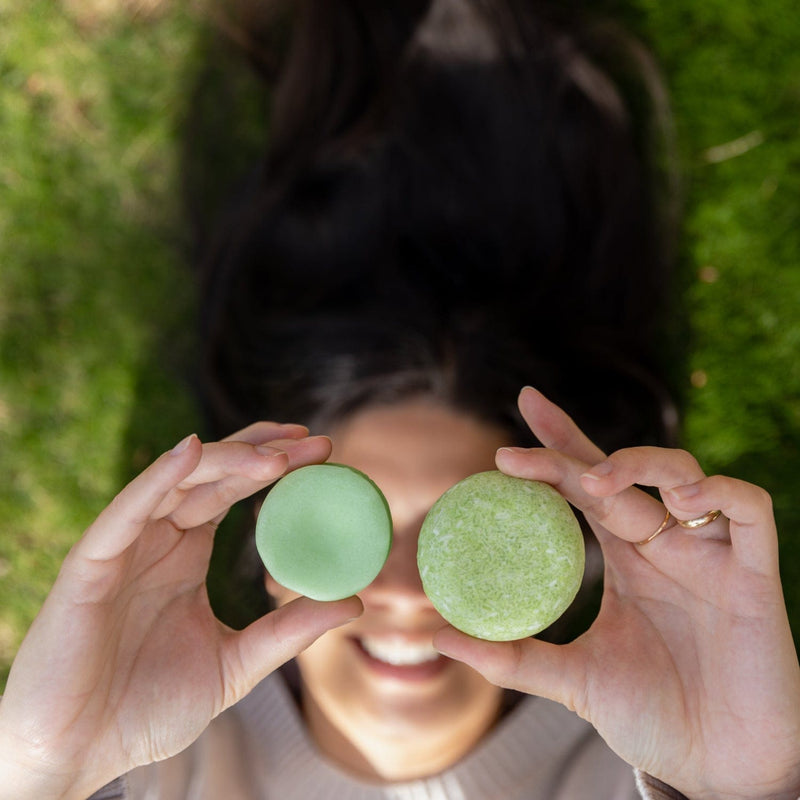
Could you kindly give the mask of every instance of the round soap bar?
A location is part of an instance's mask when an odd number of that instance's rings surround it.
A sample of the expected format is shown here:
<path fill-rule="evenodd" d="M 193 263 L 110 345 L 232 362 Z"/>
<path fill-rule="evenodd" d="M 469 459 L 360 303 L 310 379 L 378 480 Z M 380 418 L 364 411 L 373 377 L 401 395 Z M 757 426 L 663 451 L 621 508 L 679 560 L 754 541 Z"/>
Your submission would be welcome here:
<path fill-rule="evenodd" d="M 283 477 L 268 493 L 259 513 L 255 532 L 257 549 L 268 572 L 277 582 L 289 589 L 317 600 L 335 600 L 351 596 L 366 587 L 378 575 L 388 555 L 392 538 L 392 521 L 388 505 L 377 485 L 362 472 L 340 464 L 327 463 L 299 468 Z"/>
<path fill-rule="evenodd" d="M 424 590 L 439 613 L 454 627 L 479 638 L 497 641 L 520 639 L 538 633 L 558 618 L 573 601 L 582 580 L 585 561 L 584 543 L 580 526 L 569 505 L 553 487 L 545 483 L 514 478 L 496 470 L 472 475 L 449 489 L 433 506 L 423 522 L 418 545 L 418 564 Z"/>

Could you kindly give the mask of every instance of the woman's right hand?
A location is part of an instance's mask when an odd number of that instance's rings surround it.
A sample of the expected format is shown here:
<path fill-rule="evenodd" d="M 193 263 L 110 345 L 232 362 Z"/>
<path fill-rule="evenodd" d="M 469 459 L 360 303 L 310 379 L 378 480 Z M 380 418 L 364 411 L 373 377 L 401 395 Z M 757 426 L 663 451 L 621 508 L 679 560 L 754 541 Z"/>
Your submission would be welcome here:
<path fill-rule="evenodd" d="M 256 683 L 326 631 L 362 613 L 358 598 L 322 604 L 303 597 L 257 621 L 242 631 L 233 631 L 215 619 L 206 594 L 206 578 L 216 526 L 232 504 L 274 481 L 290 469 L 327 459 L 331 449 L 327 437 L 309 437 L 303 427 L 260 422 L 220 443 L 205 444 L 190 436 L 133 480 L 100 515 L 69 553 L 48 598 L 18 651 L 0 707 L 0 798 L 18 800 L 29 798 L 84 798 L 133 767 L 172 756 L 192 743 L 218 714 L 248 693 Z"/>

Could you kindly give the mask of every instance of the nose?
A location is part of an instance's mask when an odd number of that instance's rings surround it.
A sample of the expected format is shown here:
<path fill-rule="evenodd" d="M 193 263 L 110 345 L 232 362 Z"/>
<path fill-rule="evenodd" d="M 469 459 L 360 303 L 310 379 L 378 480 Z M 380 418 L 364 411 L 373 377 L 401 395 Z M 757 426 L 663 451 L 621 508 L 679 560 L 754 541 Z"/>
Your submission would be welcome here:
<path fill-rule="evenodd" d="M 380 573 L 370 585 L 359 594 L 366 605 L 403 607 L 409 609 L 427 610 L 434 608 L 424 592 L 417 565 L 417 545 L 421 519 L 418 524 L 395 530 L 389 556 Z"/>

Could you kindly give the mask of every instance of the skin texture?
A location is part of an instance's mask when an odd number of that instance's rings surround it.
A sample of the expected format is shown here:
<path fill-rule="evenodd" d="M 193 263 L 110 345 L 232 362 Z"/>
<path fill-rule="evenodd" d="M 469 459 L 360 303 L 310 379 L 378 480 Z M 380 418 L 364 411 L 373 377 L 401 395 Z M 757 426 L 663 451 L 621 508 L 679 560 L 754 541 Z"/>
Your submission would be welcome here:
<path fill-rule="evenodd" d="M 696 800 L 796 800 L 800 793 L 800 671 L 780 587 L 777 538 L 768 495 L 758 487 L 722 476 L 707 477 L 688 452 L 637 447 L 607 456 L 599 451 L 561 410 L 531 388 L 520 394 L 520 409 L 544 448 L 504 448 L 501 433 L 450 410 L 412 403 L 416 422 L 409 426 L 409 405 L 364 411 L 335 431 L 334 457 L 378 478 L 385 467 L 396 479 L 382 486 L 395 518 L 395 542 L 382 574 L 358 596 L 331 604 L 295 598 L 277 591 L 283 606 L 239 633 L 219 624 L 208 605 L 205 581 L 216 525 L 233 502 L 256 492 L 291 468 L 327 459 L 332 444 L 297 427 L 258 423 L 223 443 L 202 444 L 193 436 L 162 457 L 124 489 L 76 544 L 18 654 L 0 708 L 0 799 L 5 800 L 82 800 L 109 780 L 143 762 L 164 758 L 187 747 L 222 709 L 239 699 L 280 663 L 302 651 L 303 700 L 310 731 L 326 754 L 343 768 L 389 778 L 448 767 L 475 745 L 496 720 L 500 684 L 552 698 L 589 720 L 618 755 Z M 497 447 L 496 466 L 509 475 L 548 482 L 586 515 L 602 548 L 606 566 L 602 607 L 590 630 L 570 644 L 481 641 L 447 627 L 423 595 L 415 565 L 416 538 L 423 516 L 443 490 L 467 475 L 488 468 Z M 408 681 L 391 670 L 367 668 L 352 640 L 372 636 L 434 643 L 457 661 Z M 636 545 L 661 525 L 665 505 L 676 518 L 693 519 L 719 507 L 723 517 L 691 532 L 674 525 L 647 545 Z M 657 487 L 663 502 L 636 488 L 637 484 Z"/>
<path fill-rule="evenodd" d="M 581 584 L 585 561 L 583 536 L 577 519 L 563 498 L 547 484 L 510 477 L 498 471 L 487 471 L 466 478 L 443 495 L 427 515 L 419 538 L 418 564 L 425 591 L 441 614 L 456 628 L 479 638 L 497 641 L 519 639 L 539 633 L 558 618 L 572 602 Z"/>

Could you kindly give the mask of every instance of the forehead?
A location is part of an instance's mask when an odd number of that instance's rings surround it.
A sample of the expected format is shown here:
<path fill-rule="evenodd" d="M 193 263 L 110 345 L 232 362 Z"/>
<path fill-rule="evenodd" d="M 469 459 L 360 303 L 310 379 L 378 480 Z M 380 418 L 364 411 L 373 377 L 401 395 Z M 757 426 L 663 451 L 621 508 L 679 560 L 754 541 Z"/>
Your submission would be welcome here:
<path fill-rule="evenodd" d="M 494 468 L 494 456 L 497 448 L 510 443 L 510 437 L 500 428 L 479 420 L 468 414 L 430 400 L 414 399 L 391 405 L 363 409 L 334 428 L 332 432 L 333 448 L 331 460 L 348 464 L 364 471 L 381 486 L 383 482 L 392 481 L 410 485 L 433 483 L 447 487 L 472 473 Z"/>

